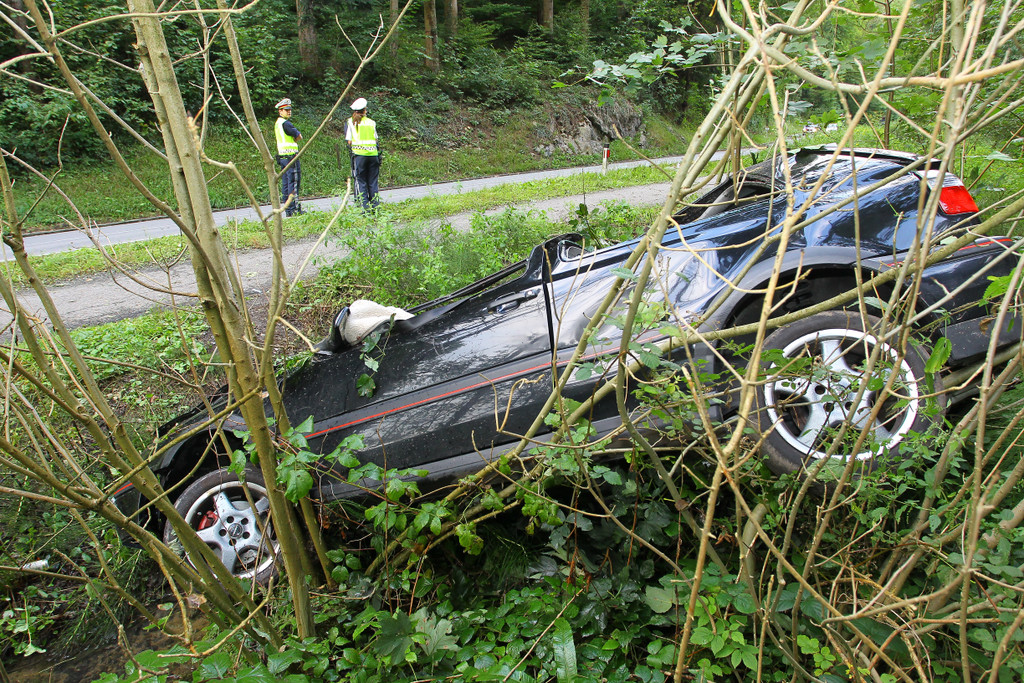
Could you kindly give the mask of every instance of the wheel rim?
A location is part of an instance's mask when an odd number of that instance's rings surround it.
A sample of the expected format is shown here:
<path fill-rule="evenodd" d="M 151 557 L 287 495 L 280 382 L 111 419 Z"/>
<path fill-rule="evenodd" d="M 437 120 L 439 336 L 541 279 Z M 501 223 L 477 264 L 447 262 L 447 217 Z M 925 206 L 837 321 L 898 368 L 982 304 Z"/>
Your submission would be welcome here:
<path fill-rule="evenodd" d="M 253 579 L 274 564 L 278 545 L 269 521 L 269 499 L 263 486 L 249 482 L 248 487 L 254 507 L 250 505 L 241 482 L 233 481 L 219 484 L 203 493 L 182 517 L 195 530 L 197 534 L 218 556 L 226 568 L 236 577 Z"/>
<path fill-rule="evenodd" d="M 816 459 L 825 458 L 844 422 L 850 421 L 846 436 L 851 446 L 845 450 L 841 445 L 832 458 L 867 460 L 895 448 L 912 428 L 922 408 L 919 386 L 920 379 L 905 358 L 901 358 L 895 349 L 871 334 L 854 329 L 839 328 L 815 331 L 799 337 L 785 346 L 781 351 L 787 362 L 805 358 L 800 376 L 779 376 L 771 378 L 764 387 L 766 412 L 778 435 L 794 448 Z M 851 452 L 854 442 L 865 427 L 872 432 L 856 453 Z M 865 371 L 865 366 L 876 347 L 881 351 L 871 376 Z M 857 398 L 866 379 L 869 384 Z M 888 392 L 883 389 L 888 383 L 892 389 Z"/>

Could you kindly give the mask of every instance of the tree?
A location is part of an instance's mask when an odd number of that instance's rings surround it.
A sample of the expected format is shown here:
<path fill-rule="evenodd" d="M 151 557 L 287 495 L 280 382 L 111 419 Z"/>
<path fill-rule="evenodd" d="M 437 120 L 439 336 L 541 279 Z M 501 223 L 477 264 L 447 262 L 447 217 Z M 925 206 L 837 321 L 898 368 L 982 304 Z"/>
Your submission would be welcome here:
<path fill-rule="evenodd" d="M 540 26 L 549 31 L 553 29 L 554 25 L 554 21 L 553 0 L 541 0 L 539 19 Z"/>
<path fill-rule="evenodd" d="M 424 64 L 427 69 L 435 73 L 439 71 L 440 66 L 437 49 L 438 34 L 437 25 L 436 0 L 424 0 L 423 4 L 424 12 Z"/>
<path fill-rule="evenodd" d="M 120 24 L 134 33 L 138 78 L 150 98 L 163 149 L 148 147 L 166 163 L 178 209 L 166 204 L 136 177 L 97 110 L 111 112 L 88 88 L 63 54 L 65 37 L 81 27 L 73 24 L 57 35 L 51 29 L 52 8 L 35 0 L 24 0 L 25 13 L 1 14 L 11 24 L 25 27 L 20 33 L 22 55 L 14 61 L 35 60 L 52 66 L 98 138 L 133 187 L 179 226 L 188 243 L 201 307 L 214 338 L 236 409 L 242 414 L 270 504 L 270 524 L 275 528 L 300 638 L 314 633 L 306 579 L 313 571 L 303 543 L 307 532 L 318 533 L 315 523 L 304 529 L 278 483 L 276 433 L 287 433 L 291 427 L 277 388 L 272 340 L 291 287 L 280 263 L 282 212 L 278 186 L 280 171 L 264 138 L 251 101 L 232 19 L 243 10 L 229 8 L 225 0 L 202 10 L 222 23 L 217 36 L 224 40 L 231 59 L 247 131 L 263 162 L 274 210 L 263 222 L 275 248 L 276 277 L 270 300 L 270 312 L 262 338 L 255 335 L 243 291 L 219 230 L 215 227 L 202 164 L 210 164 L 234 174 L 234 165 L 209 158 L 203 148 L 199 122 L 186 111 L 172 48 L 165 33 L 165 21 L 182 17 L 177 11 L 160 11 L 148 0 L 129 0 L 121 13 L 111 12 L 100 22 Z M 39 396 L 90 436 L 104 467 L 115 473 L 112 482 L 83 463 L 94 460 L 77 443 L 56 435 L 38 440 L 0 440 L 1 463 L 49 489 L 86 525 L 81 513 L 92 510 L 133 537 L 150 553 L 180 596 L 192 591 L 213 609 L 213 622 L 245 629 L 255 640 L 277 647 L 283 642 L 281 632 L 180 514 L 149 466 L 160 452 L 146 452 L 132 441 L 100 389 L 94 373 L 76 346 L 23 249 L 21 218 L 17 214 L 7 162 L 18 158 L 6 148 L 0 158 L 0 186 L 4 200 L 4 240 L 44 304 L 54 335 L 20 307 L 10 279 L 0 280 L 0 293 L 15 316 L 33 366 L 11 356 L 11 381 L 39 388 Z M 110 502 L 111 488 L 128 481 L 167 519 L 190 561 L 186 561 L 134 519 L 126 519 Z M 24 412 L 29 433 L 51 433 L 44 419 L 30 407 L 35 397 L 22 397 L 17 410 Z M 210 415 L 210 449 L 230 448 L 222 425 L 224 416 Z M 204 110 L 213 100 L 210 79 L 202 79 Z M 360 60 L 360 69 L 375 57 L 381 46 L 374 43 Z M 209 71 L 209 43 L 198 53 L 202 71 Z M 66 358 L 63 375 L 51 361 L 52 357 Z M 347 87 L 335 104 L 336 109 L 348 92 Z M 145 614 L 152 616 L 146 606 L 135 601 Z M 125 120 L 114 119 L 129 131 Z M 78 482 L 69 486 L 66 475 Z"/>
<path fill-rule="evenodd" d="M 321 75 L 316 20 L 314 12 L 315 0 L 295 0 L 298 31 L 298 37 L 299 51 L 304 70 L 315 78 L 319 78 Z"/>
<path fill-rule="evenodd" d="M 447 0 L 445 4 L 445 19 L 446 27 L 449 38 L 456 36 L 458 25 L 459 0 Z"/>

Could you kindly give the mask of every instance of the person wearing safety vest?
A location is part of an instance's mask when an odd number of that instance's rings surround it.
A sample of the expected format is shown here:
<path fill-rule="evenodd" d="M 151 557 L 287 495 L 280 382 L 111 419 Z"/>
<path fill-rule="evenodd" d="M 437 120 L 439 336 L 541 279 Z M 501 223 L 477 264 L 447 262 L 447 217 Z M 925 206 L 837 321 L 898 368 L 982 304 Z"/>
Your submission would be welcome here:
<path fill-rule="evenodd" d="M 366 115 L 367 102 L 366 98 L 359 98 L 350 105 L 353 113 L 346 126 L 346 140 L 350 147 L 353 178 L 355 182 L 355 192 L 364 210 L 375 208 L 379 205 L 378 184 L 380 169 L 380 159 L 375 122 Z"/>
<path fill-rule="evenodd" d="M 289 98 L 285 98 L 278 102 L 276 106 L 279 116 L 275 124 L 275 134 L 277 146 L 277 161 L 280 167 L 284 169 L 281 179 L 281 201 L 286 204 L 285 213 L 286 217 L 303 214 L 299 200 L 301 181 L 301 169 L 299 159 L 295 158 L 299 148 L 298 142 L 303 138 L 295 126 L 289 120 L 292 114 L 292 103 Z"/>

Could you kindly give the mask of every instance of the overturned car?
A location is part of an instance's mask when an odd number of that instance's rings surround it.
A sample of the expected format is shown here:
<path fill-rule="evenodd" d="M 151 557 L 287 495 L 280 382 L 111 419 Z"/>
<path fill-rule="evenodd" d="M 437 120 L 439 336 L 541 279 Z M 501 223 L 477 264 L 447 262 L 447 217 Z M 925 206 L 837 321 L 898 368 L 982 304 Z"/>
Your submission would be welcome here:
<path fill-rule="evenodd" d="M 473 473 L 519 441 L 551 394 L 553 376 L 570 360 L 636 241 L 589 251 L 577 235 L 560 235 L 536 247 L 525 260 L 453 294 L 408 312 L 382 311 L 385 331 L 372 394 L 356 380 L 368 373 L 360 340 L 376 323 L 352 333 L 353 310 L 343 310 L 311 361 L 280 379 L 286 408 L 293 419 L 314 418 L 307 439 L 311 451 L 327 454 L 349 435 L 363 437 L 358 459 L 392 469 L 418 468 L 427 472 L 425 483 L 436 485 Z M 775 287 L 771 318 L 798 313 L 853 289 L 872 276 L 898 268 L 916 250 L 929 223 L 921 212 L 925 199 L 938 192 L 939 209 L 930 228 L 933 247 L 970 233 L 978 209 L 961 181 L 917 156 L 878 150 L 813 149 L 756 164 L 719 184 L 677 216 L 663 240 L 648 293 L 678 325 L 712 333 L 760 321 L 770 283 Z M 858 314 L 858 301 L 778 326 L 764 340 L 779 369 L 758 383 L 756 421 L 764 437 L 761 447 L 772 470 L 791 473 L 821 460 L 875 460 L 898 453 L 909 433 L 922 431 L 935 417 L 925 404 L 942 388 L 942 377 L 925 376 L 931 346 L 944 346 L 944 372 L 955 372 L 983 361 L 993 334 L 1002 348 L 1014 343 L 1010 323 L 993 324 L 982 297 L 992 278 L 1010 274 L 1016 258 L 1005 239 L 979 236 L 941 261 L 908 278 L 893 278 L 869 295 L 875 302 L 902 300 L 917 331 L 911 344 L 881 330 L 879 317 Z M 236 575 L 262 579 L 273 570 L 272 533 L 265 520 L 269 507 L 259 475 L 249 477 L 247 497 L 210 427 L 168 448 L 153 468 L 176 496 L 175 506 Z M 689 345 L 688 356 L 710 371 L 744 358 L 735 338 Z M 588 337 L 588 358 L 613 369 L 623 333 L 611 316 Z M 325 502 L 361 493 L 342 471 L 322 467 L 312 495 Z M 613 397 L 594 404 L 588 417 L 598 433 L 609 434 L 622 424 Z M 786 173 L 794 186 L 793 205 L 809 207 L 779 253 L 780 226 L 787 214 Z M 585 402 L 604 378 L 599 373 L 572 375 L 563 396 Z M 139 510 L 138 493 L 126 485 L 114 498 L 127 515 Z M 866 435 L 837 450 L 833 436 L 845 424 Z M 177 434 L 191 429 L 208 418 L 199 410 L 176 419 Z M 720 421 L 736 408 L 726 401 L 713 405 Z M 643 340 L 651 344 L 666 335 L 651 325 Z M 239 417 L 228 417 L 224 429 L 245 429 Z"/>

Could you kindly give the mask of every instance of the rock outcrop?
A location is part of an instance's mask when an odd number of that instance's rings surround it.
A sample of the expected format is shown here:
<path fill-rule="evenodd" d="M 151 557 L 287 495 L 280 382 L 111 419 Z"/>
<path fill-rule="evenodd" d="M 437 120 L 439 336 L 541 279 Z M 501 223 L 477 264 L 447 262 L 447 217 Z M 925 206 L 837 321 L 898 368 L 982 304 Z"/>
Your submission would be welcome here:
<path fill-rule="evenodd" d="M 537 134 L 543 142 L 535 147 L 535 152 L 548 157 L 556 153 L 575 154 L 600 154 L 605 144 L 620 136 L 632 140 L 642 148 L 646 143 L 642 114 L 639 107 L 625 100 L 616 100 L 600 106 L 595 103 L 583 107 L 563 108 L 557 111 L 549 110 L 547 121 L 540 124 Z"/>

